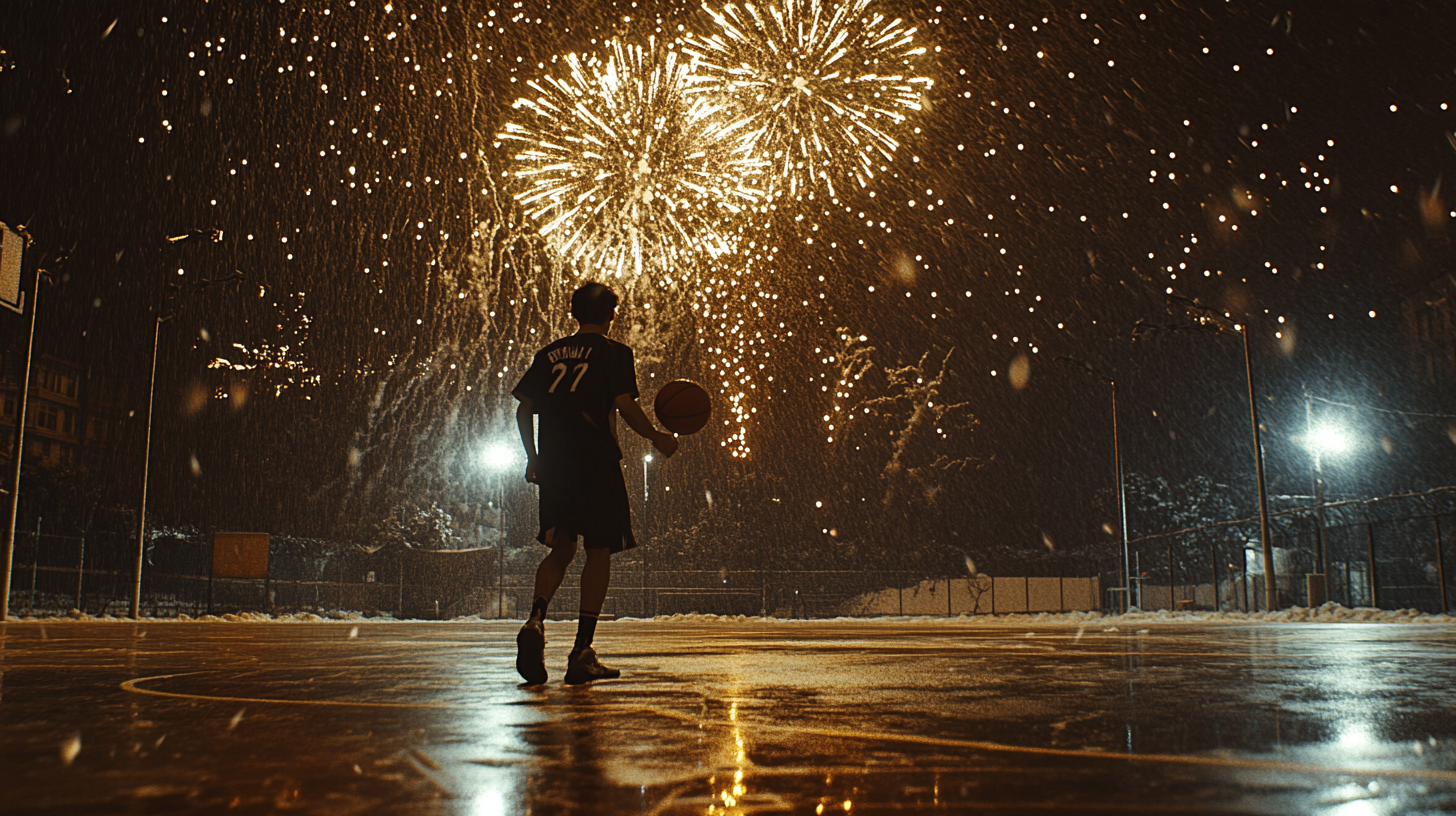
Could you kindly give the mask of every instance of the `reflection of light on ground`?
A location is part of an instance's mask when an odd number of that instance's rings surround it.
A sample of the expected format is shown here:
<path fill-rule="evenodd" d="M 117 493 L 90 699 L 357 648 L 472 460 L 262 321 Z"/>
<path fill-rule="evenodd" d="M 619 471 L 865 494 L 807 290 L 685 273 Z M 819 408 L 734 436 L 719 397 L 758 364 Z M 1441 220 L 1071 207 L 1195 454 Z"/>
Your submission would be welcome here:
<path fill-rule="evenodd" d="M 1341 748 L 1361 749 L 1370 747 L 1376 743 L 1376 738 L 1364 723 L 1352 722 L 1342 724 L 1337 743 Z"/>
<path fill-rule="evenodd" d="M 1338 644 L 1332 644 L 1327 663 L 1320 667 L 1314 680 L 1333 705 L 1328 714 L 1333 729 L 1332 746 L 1341 752 L 1365 752 L 1378 747 L 1382 741 L 1379 724 L 1383 711 L 1380 693 L 1387 685 L 1388 678 L 1377 666 L 1377 651 L 1372 645 L 1357 639 Z"/>
<path fill-rule="evenodd" d="M 1379 816 L 1387 811 L 1370 800 L 1359 800 L 1341 804 L 1323 812 L 1328 816 Z"/>
<path fill-rule="evenodd" d="M 487 790 L 477 794 L 468 813 L 472 816 L 505 816 L 507 812 L 504 794 L 498 790 Z"/>
<path fill-rule="evenodd" d="M 747 761 L 745 741 L 739 720 L 737 703 L 733 701 L 730 705 L 728 716 L 731 726 L 733 764 L 736 766 L 731 785 L 713 793 L 722 805 L 710 804 L 707 811 L 710 814 L 743 812 L 739 809 L 739 804 L 748 792 L 744 780 Z M 709 780 L 711 786 L 716 784 L 716 776 Z"/>

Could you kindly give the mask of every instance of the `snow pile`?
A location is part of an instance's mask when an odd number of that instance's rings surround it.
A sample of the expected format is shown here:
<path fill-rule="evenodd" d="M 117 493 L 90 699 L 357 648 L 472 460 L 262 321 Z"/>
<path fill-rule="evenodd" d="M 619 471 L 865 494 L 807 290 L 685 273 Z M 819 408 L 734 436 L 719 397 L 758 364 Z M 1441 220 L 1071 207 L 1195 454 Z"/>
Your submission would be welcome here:
<path fill-rule="evenodd" d="M 921 616 L 840 617 L 827 620 L 867 624 L 900 625 L 908 623 L 923 624 L 958 624 L 980 626 L 1023 626 L 1029 624 L 1130 626 L 1162 623 L 1173 624 L 1235 625 L 1301 623 L 1391 623 L 1456 624 L 1456 615 L 1426 613 L 1416 609 L 1384 610 L 1366 607 L 1351 609 L 1332 602 L 1316 608 L 1294 607 L 1273 612 L 1143 611 L 1135 608 L 1123 614 L 1105 614 L 1100 612 L 1018 613 L 997 615 Z M 650 618 L 621 618 L 620 623 L 735 623 L 758 622 L 793 624 L 804 619 L 759 618 L 755 616 L 698 614 L 674 614 Z M 826 619 L 814 619 L 803 622 L 822 623 Z"/>
<path fill-rule="evenodd" d="M 207 614 L 194 617 L 184 613 L 173 617 L 142 617 L 141 622 L 156 623 L 222 622 L 237 623 L 294 623 L 333 622 L 388 622 L 397 620 L 386 614 L 371 616 L 359 612 L 330 610 L 322 613 L 300 612 L 275 615 L 256 612 L 226 613 L 218 615 Z M 79 622 L 136 622 L 130 618 L 111 615 L 89 615 L 73 609 L 66 615 L 28 615 L 11 620 L 17 622 L 30 622 L 53 623 L 74 621 Z"/>
<path fill-rule="evenodd" d="M 1239 625 L 1262 624 L 1315 623 L 1456 624 L 1456 615 L 1427 613 L 1414 609 L 1386 610 L 1364 607 L 1351 609 L 1332 602 L 1316 608 L 1294 607 L 1273 612 L 1143 611 L 1135 608 L 1123 614 L 1106 614 L 1099 612 L 1052 612 L 987 615 L 962 614 L 952 617 L 934 615 L 824 618 L 811 619 L 687 613 L 644 618 L 622 617 L 615 622 L 635 625 L 684 623 L 792 625 L 802 623 L 820 624 L 831 622 L 895 626 L 907 625 L 1024 626 L 1031 624 L 1117 627 L 1156 624 Z M 367 614 L 353 611 L 328 610 L 320 613 L 300 612 L 275 615 L 255 612 L 230 613 L 192 617 L 185 614 L 164 618 L 142 618 L 147 623 L 221 622 L 236 623 L 326 623 L 335 622 L 473 624 L 497 622 L 518 623 L 519 619 L 483 618 L 475 614 L 442 621 L 396 619 L 386 613 Z M 73 609 L 68 616 L 28 616 L 12 619 L 21 622 L 132 622 L 126 617 L 85 615 Z"/>

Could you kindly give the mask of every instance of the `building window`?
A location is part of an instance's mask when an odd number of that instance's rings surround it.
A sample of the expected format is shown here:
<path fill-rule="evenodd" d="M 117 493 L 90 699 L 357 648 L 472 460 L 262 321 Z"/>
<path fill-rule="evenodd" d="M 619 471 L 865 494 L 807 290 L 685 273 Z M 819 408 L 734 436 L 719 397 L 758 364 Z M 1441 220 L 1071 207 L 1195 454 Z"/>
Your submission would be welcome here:
<path fill-rule="evenodd" d="M 36 427 L 42 428 L 54 431 L 57 426 L 57 418 L 58 413 L 55 407 L 42 405 L 36 411 L 36 416 L 35 423 Z"/>
<path fill-rule="evenodd" d="M 7 397 L 4 401 L 4 414 L 8 417 L 14 417 L 16 410 L 16 403 L 15 399 Z"/>
<path fill-rule="evenodd" d="M 62 412 L 62 424 L 63 432 L 67 434 L 74 434 L 75 416 L 73 412 L 67 410 Z"/>

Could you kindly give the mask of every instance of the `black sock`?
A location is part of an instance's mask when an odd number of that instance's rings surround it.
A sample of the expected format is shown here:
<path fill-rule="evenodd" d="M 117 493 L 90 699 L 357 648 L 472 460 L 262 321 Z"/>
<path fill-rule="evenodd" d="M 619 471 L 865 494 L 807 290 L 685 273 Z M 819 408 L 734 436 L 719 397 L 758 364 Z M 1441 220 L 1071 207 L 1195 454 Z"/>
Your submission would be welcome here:
<path fill-rule="evenodd" d="M 578 631 L 571 655 L 579 654 L 582 650 L 591 647 L 600 613 L 580 610 Z"/>
<path fill-rule="evenodd" d="M 543 597 L 537 596 L 533 602 L 530 618 L 544 622 L 547 614 L 547 608 L 549 604 L 549 600 Z"/>

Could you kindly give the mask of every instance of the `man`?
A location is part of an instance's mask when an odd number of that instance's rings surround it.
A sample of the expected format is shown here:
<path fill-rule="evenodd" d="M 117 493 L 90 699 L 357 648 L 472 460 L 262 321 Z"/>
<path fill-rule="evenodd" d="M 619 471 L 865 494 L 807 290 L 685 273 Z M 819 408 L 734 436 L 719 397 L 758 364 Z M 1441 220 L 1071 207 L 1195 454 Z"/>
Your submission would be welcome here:
<path fill-rule="evenodd" d="M 601 283 L 587 283 L 572 294 L 571 313 L 580 325 L 577 333 L 551 343 L 535 355 L 532 364 L 512 392 L 519 401 L 516 421 L 527 456 L 526 480 L 539 485 L 540 542 L 552 549 L 538 568 L 531 614 L 518 636 L 517 670 L 532 685 L 546 683 L 544 622 L 548 606 L 576 553 L 580 536 L 588 553 L 581 577 L 581 606 L 576 640 L 568 660 L 565 682 L 572 685 L 620 676 L 620 671 L 600 664 L 591 643 L 609 584 L 611 554 L 637 546 L 631 529 L 630 504 L 620 465 L 622 454 L 616 435 L 616 413 L 620 413 L 630 428 L 669 458 L 679 446 L 674 435 L 657 430 L 639 405 L 632 349 L 607 337 L 616 314 L 618 295 Z M 538 452 L 533 415 L 540 415 Z"/>

